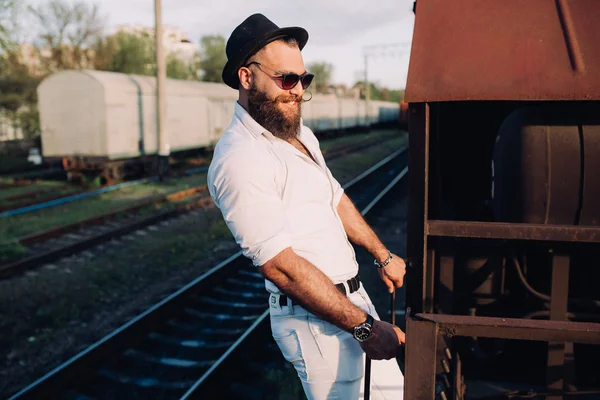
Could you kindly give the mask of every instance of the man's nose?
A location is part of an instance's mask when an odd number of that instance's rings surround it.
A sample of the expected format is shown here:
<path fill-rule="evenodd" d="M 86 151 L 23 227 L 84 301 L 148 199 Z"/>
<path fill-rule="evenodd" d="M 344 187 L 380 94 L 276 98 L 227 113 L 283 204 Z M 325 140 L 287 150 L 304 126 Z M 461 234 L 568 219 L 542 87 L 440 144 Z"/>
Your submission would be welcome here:
<path fill-rule="evenodd" d="M 304 92 L 304 89 L 303 89 L 301 80 L 291 89 L 289 90 L 290 94 L 293 94 L 301 98 Z"/>

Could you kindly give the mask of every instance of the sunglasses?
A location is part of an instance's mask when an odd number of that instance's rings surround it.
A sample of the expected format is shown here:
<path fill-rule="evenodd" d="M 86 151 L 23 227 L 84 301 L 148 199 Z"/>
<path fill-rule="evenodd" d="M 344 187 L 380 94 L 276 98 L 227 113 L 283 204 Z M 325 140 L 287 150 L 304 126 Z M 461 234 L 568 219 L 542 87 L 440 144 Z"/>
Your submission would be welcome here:
<path fill-rule="evenodd" d="M 300 80 L 302 85 L 303 89 L 307 89 L 310 85 L 315 75 L 310 73 L 305 73 L 300 75 L 293 73 L 283 73 L 265 66 L 258 62 L 251 62 L 244 66 L 248 67 L 253 64 L 256 64 L 263 73 L 275 80 L 281 81 L 281 88 L 284 90 L 290 90 L 294 88 Z M 272 71 L 279 76 L 272 76 L 267 73 L 262 69 L 263 67 Z"/>

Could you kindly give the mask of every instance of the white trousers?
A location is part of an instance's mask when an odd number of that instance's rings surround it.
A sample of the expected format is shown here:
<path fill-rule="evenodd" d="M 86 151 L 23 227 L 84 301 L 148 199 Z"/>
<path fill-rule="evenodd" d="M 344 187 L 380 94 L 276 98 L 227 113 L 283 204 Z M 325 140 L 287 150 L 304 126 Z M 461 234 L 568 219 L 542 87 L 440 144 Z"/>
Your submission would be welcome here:
<path fill-rule="evenodd" d="M 279 305 L 279 295 L 271 294 L 269 300 L 272 335 L 286 360 L 293 364 L 301 381 L 308 400 L 352 400 L 364 398 L 364 382 L 365 354 L 357 341 L 347 332 L 326 321 L 322 320 L 297 304 L 292 307 Z M 371 360 L 371 374 L 370 397 L 374 400 L 393 399 L 400 400 L 404 399 L 404 378 L 396 360 Z M 369 313 L 376 319 L 380 319 L 368 295 L 361 284 L 359 290 L 349 295 L 349 300 L 357 306 Z"/>

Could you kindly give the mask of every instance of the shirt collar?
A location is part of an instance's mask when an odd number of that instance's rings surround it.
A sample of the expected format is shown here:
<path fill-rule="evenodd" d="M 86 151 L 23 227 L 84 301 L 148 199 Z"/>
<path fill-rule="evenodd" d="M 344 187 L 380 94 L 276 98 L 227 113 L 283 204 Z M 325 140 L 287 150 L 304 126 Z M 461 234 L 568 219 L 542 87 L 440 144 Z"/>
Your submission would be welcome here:
<path fill-rule="evenodd" d="M 246 110 L 236 101 L 235 103 L 234 112 L 236 116 L 248 131 L 254 136 L 258 139 L 263 133 L 268 133 L 267 137 L 272 136 L 264 127 L 254 120 Z"/>

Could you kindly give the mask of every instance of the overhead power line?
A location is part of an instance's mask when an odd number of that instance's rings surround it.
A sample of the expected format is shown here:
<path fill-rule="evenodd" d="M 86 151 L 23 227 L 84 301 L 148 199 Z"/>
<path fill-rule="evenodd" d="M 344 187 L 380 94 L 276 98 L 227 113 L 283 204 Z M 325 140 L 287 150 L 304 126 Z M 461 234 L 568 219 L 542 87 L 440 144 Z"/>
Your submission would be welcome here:
<path fill-rule="evenodd" d="M 370 86 L 368 82 L 368 58 L 387 56 L 397 57 L 395 56 L 405 54 L 406 50 L 412 44 L 409 42 L 401 42 L 399 43 L 384 43 L 368 45 L 363 47 L 364 65 L 364 74 L 365 96 L 366 109 L 368 110 L 370 94 Z"/>

